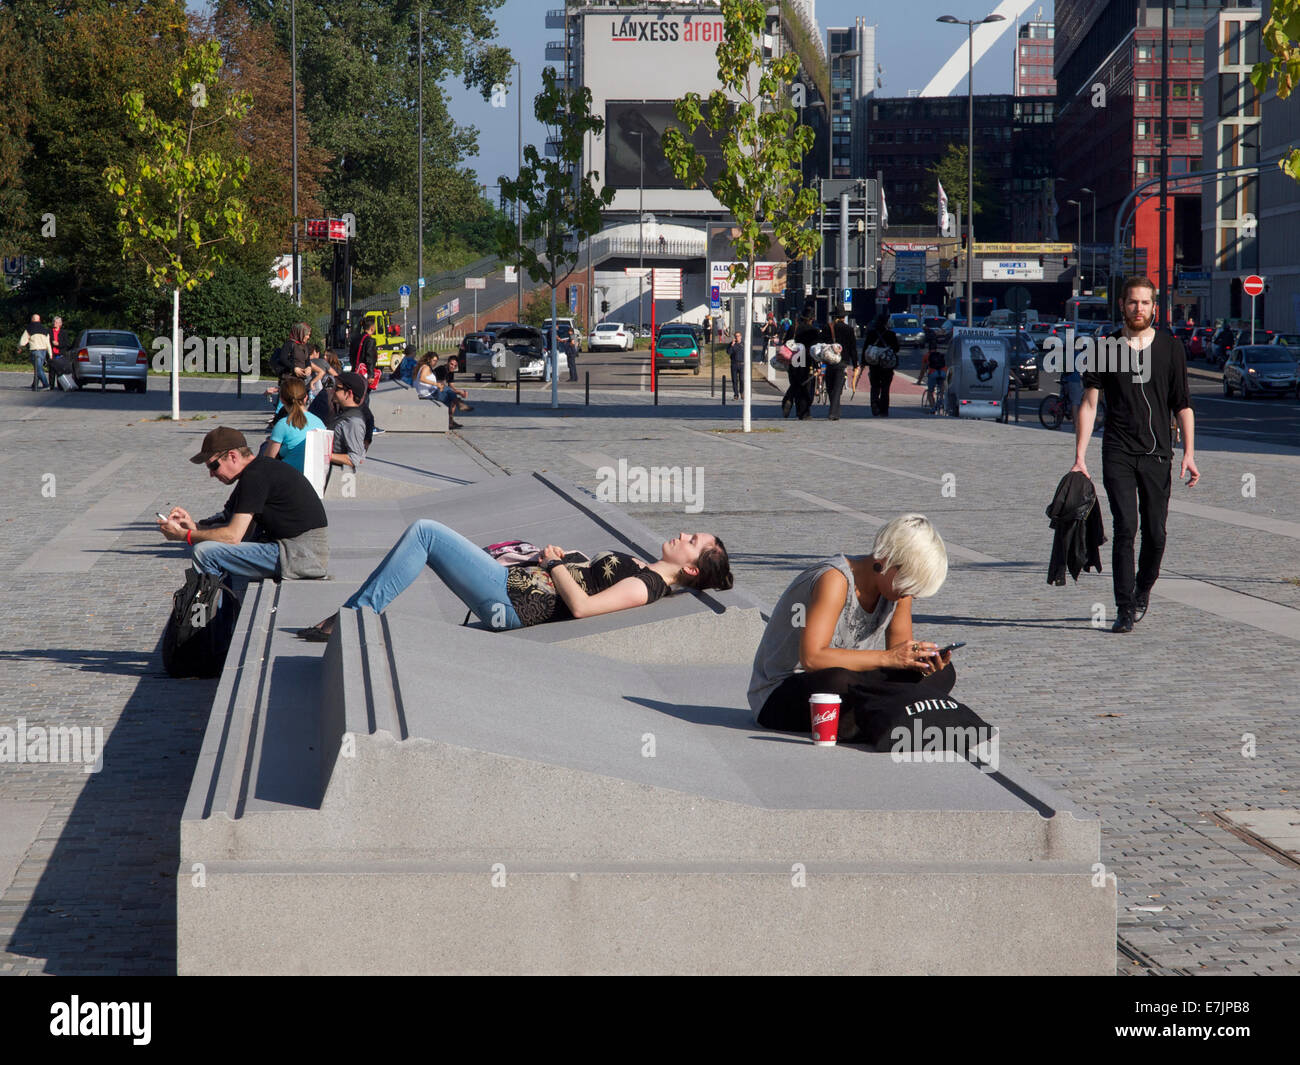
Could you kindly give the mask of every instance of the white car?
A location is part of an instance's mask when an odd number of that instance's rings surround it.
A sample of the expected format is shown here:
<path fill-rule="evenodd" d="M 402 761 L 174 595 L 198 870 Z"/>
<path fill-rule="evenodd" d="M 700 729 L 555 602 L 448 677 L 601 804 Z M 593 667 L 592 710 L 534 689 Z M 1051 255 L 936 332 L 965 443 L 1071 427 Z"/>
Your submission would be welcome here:
<path fill-rule="evenodd" d="M 590 336 L 588 343 L 588 351 L 594 352 L 600 350 L 632 351 L 635 346 L 634 331 L 622 323 L 614 322 L 602 322 L 595 327 Z"/>

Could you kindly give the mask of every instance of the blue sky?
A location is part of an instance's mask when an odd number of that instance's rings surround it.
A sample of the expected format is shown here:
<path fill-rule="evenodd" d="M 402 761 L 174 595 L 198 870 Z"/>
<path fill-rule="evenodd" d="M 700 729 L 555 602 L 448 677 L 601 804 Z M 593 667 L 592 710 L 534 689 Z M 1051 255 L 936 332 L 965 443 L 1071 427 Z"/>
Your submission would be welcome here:
<path fill-rule="evenodd" d="M 910 3 L 887 3 L 862 0 L 816 0 L 816 15 L 823 34 L 827 26 L 851 26 L 860 14 L 876 26 L 877 61 L 884 69 L 882 95 L 903 96 L 910 90 L 920 90 L 957 47 L 966 45 L 965 28 L 938 24 L 934 20 L 943 13 L 966 19 L 978 19 L 994 10 L 999 0 L 914 0 Z M 454 120 L 478 128 L 480 155 L 467 161 L 483 184 L 494 184 L 500 174 L 512 175 L 516 167 L 516 113 L 513 105 L 505 110 L 495 109 L 456 81 L 447 83 Z M 495 15 L 500 42 L 511 49 L 522 65 L 525 88 L 529 94 L 524 116 L 524 142 L 540 143 L 542 132 L 531 120 L 530 97 L 539 89 L 545 41 L 560 37 L 559 31 L 545 29 L 544 15 L 547 8 L 560 6 L 559 0 L 507 0 Z M 1010 28 L 975 66 L 976 92 L 1010 92 L 1012 87 L 1012 32 Z M 1044 19 L 1052 18 L 1052 0 L 1041 0 Z M 1034 17 L 1040 5 L 1035 2 L 1025 14 Z M 966 93 L 964 77 L 955 91 Z"/>
<path fill-rule="evenodd" d="M 852 26 L 857 15 L 864 15 L 876 28 L 877 61 L 884 69 L 881 95 L 904 96 L 910 90 L 920 90 L 957 47 L 965 44 L 964 28 L 937 24 L 935 19 L 944 13 L 967 19 L 981 18 L 997 7 L 997 0 L 913 0 L 909 3 L 856 0 L 816 0 L 818 26 Z M 500 174 L 514 175 L 517 155 L 517 118 L 513 105 L 505 109 L 495 108 L 453 78 L 443 85 L 449 96 L 452 116 L 459 124 L 474 126 L 479 130 L 479 155 L 468 160 L 482 184 L 495 184 Z M 558 31 L 545 29 L 544 15 L 547 8 L 560 6 L 561 0 L 506 0 L 495 14 L 499 42 L 510 48 L 522 65 L 524 86 L 529 96 L 524 109 L 524 141 L 540 144 L 542 133 L 531 117 L 531 96 L 539 89 L 545 42 L 558 36 Z M 1010 92 L 1012 79 L 1012 32 L 1010 28 L 975 66 L 976 92 Z M 1043 18 L 1052 18 L 1052 0 L 1042 0 Z M 202 0 L 186 0 L 193 11 L 207 6 Z M 1025 14 L 1034 17 L 1040 5 L 1034 3 Z M 966 93 L 964 77 L 955 92 Z"/>

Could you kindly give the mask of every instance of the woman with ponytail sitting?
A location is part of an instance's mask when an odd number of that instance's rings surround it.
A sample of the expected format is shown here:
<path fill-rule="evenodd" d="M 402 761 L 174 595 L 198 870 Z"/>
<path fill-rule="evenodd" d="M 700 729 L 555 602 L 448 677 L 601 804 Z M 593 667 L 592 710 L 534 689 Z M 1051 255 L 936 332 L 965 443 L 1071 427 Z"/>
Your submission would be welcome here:
<path fill-rule="evenodd" d="M 308 388 L 304 379 L 292 374 L 287 374 L 281 378 L 279 394 L 282 410 L 278 414 L 260 454 L 267 457 L 279 457 L 302 473 L 304 468 L 306 434 L 313 429 L 327 429 L 321 419 L 307 410 Z"/>

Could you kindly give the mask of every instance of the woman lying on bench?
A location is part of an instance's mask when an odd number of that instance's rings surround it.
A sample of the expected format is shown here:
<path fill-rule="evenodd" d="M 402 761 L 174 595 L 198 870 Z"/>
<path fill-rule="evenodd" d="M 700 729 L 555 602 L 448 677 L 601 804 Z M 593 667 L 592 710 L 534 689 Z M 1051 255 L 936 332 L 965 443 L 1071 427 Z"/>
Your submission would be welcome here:
<path fill-rule="evenodd" d="M 773 610 L 754 660 L 748 697 L 759 724 L 770 729 L 806 733 L 810 727 L 810 695 L 821 693 L 841 696 L 838 738 L 842 742 L 870 744 L 878 750 L 889 750 L 893 731 L 899 724 L 948 727 L 987 726 L 969 708 L 947 697 L 956 682 L 950 652 L 940 655 L 938 645 L 913 638 L 912 599 L 934 596 L 946 578 L 948 562 L 944 543 L 928 519 L 917 513 L 893 519 L 878 530 L 869 556 L 840 555 L 804 570 L 788 587 Z"/>
<path fill-rule="evenodd" d="M 677 586 L 701 590 L 731 588 L 733 583 L 727 552 L 721 541 L 708 533 L 684 533 L 662 545 L 660 560 L 648 565 L 628 554 L 607 550 L 588 562 L 565 562 L 565 552 L 553 545 L 544 548 L 537 563 L 503 566 L 465 537 L 436 521 L 420 520 L 410 526 L 374 572 L 343 606 L 354 609 L 367 607 L 379 614 L 418 577 L 424 565 L 433 570 L 479 619 L 493 629 L 506 630 L 553 621 L 602 615 L 651 603 L 669 594 Z M 338 614 L 296 634 L 314 643 L 327 641 Z"/>

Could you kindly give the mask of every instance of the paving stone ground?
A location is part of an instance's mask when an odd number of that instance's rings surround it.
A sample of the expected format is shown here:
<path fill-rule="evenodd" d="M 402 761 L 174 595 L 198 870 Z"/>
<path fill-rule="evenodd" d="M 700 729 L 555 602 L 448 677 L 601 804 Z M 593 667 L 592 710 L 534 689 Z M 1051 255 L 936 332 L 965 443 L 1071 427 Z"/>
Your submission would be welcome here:
<path fill-rule="evenodd" d="M 916 605 L 918 634 L 969 643 L 957 660 L 960 696 L 1001 728 L 1004 753 L 1103 821 L 1102 862 L 1119 880 L 1119 936 L 1138 960 L 1120 955 L 1119 972 L 1300 974 L 1300 872 L 1238 839 L 1206 815 L 1228 809 L 1300 807 L 1300 703 L 1295 636 L 1226 620 L 1209 600 L 1187 605 L 1158 597 L 1132 636 L 1113 636 L 1110 565 L 1060 589 L 1044 583 L 1052 539 L 1043 511 L 1071 460 L 1071 437 L 1039 428 L 922 418 L 912 402 L 897 401 L 893 418 L 873 421 L 860 395 L 838 423 L 782 421 L 771 390 L 758 386 L 754 434 L 737 434 L 737 411 L 664 391 L 656 410 L 647 396 L 593 390 L 593 406 L 514 405 L 512 392 L 479 388 L 459 442 L 438 444 L 475 453 L 511 472 L 545 469 L 596 492 L 606 464 L 699 468 L 703 474 L 702 512 L 688 514 L 684 503 L 624 503 L 625 509 L 665 535 L 704 528 L 727 541 L 739 583 L 770 604 L 800 568 L 835 551 L 867 552 L 878 521 L 912 510 L 929 514 L 949 543 L 997 561 L 954 560 L 940 594 Z M 185 560 L 154 533 L 150 515 L 178 502 L 204 515 L 218 508 L 226 492 L 186 461 L 207 429 L 224 422 L 254 433 L 267 416 L 252 398 L 238 404 L 229 385 L 189 384 L 183 422 L 156 421 L 165 398 L 120 393 L 33 397 L 18 375 L 0 375 L 0 489 L 7 504 L 0 526 L 1 725 L 101 725 L 108 736 L 103 767 L 0 764 L 0 802 L 49 803 L 49 812 L 0 898 L 0 973 L 165 973 L 174 971 L 176 831 L 216 681 L 173 681 L 162 673 L 157 647 L 171 592 L 181 581 Z M 1300 450 L 1206 439 L 1197 448 L 1203 483 L 1191 491 L 1175 484 L 1164 572 L 1280 606 L 1291 633 L 1300 614 Z M 1261 532 L 1239 523 L 1254 516 L 1285 522 L 1291 535 Z M 1176 509 L 1182 500 L 1218 509 L 1216 521 Z M 1090 451 L 1092 473 L 1100 480 L 1100 438 Z M 1254 496 L 1242 496 L 1246 473 L 1253 474 Z M 1092 625 L 1095 609 L 1105 610 L 1106 628 Z"/>

